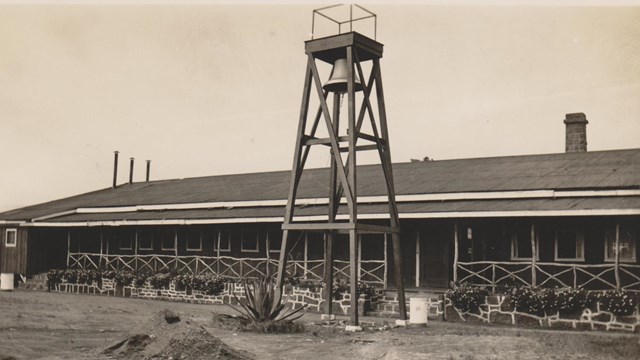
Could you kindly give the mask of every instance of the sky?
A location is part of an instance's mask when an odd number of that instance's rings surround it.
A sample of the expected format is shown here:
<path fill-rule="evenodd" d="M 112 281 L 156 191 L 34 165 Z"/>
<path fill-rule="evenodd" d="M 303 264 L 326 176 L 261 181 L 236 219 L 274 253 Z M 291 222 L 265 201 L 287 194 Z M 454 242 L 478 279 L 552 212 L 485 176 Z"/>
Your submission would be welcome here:
<path fill-rule="evenodd" d="M 129 157 L 136 157 L 134 181 L 144 181 L 144 161 L 151 159 L 151 180 L 291 169 L 306 60 L 303 42 L 310 39 L 312 11 L 323 4 L 246 3 L 239 5 L 199 2 L 187 4 L 121 1 L 119 5 L 74 3 L 0 4 L 0 197 L 0 211 L 21 207 L 112 186 L 113 150 L 120 151 L 119 184 L 128 181 Z M 435 160 L 564 152 L 564 114 L 584 111 L 588 120 L 588 149 L 592 151 L 640 147 L 640 4 L 624 3 L 620 6 L 579 6 L 574 2 L 545 2 L 542 7 L 524 3 L 509 6 L 481 1 L 458 1 L 453 5 L 415 1 L 397 5 L 367 2 L 364 6 L 378 15 L 376 39 L 385 45 L 381 64 L 393 162 L 405 162 L 427 156 Z M 311 158 L 308 167 L 327 167 L 329 154 L 321 151 Z M 365 23 L 358 30 L 372 37 L 372 25 Z M 319 30 L 330 31 L 326 24 L 317 24 Z M 331 68 L 322 69 L 324 77 Z"/>

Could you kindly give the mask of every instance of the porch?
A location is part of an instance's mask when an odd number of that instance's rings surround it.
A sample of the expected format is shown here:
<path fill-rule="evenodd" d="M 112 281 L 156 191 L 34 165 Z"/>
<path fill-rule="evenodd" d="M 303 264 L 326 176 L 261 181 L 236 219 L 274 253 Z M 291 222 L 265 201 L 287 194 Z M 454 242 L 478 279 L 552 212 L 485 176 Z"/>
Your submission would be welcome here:
<path fill-rule="evenodd" d="M 603 218 L 531 219 L 476 221 L 457 222 L 454 229 L 453 281 L 489 287 L 493 290 L 508 286 L 556 287 L 579 288 L 591 290 L 608 290 L 612 289 L 640 291 L 640 265 L 637 260 L 638 221 L 632 217 L 612 219 Z"/>
<path fill-rule="evenodd" d="M 229 256 L 202 256 L 196 255 L 176 256 L 152 254 L 148 255 L 134 255 L 79 253 L 69 253 L 68 268 L 73 268 L 89 270 L 116 271 L 125 270 L 133 272 L 145 272 L 154 273 L 162 271 L 171 271 L 194 275 L 206 273 L 230 277 L 235 279 L 263 277 L 275 273 L 278 267 L 279 261 L 273 258 L 241 258 Z M 294 260 L 287 260 L 287 272 L 290 277 L 319 282 L 323 282 L 324 266 L 324 260 Z M 358 269 L 359 281 L 379 287 L 386 288 L 387 273 L 387 267 L 384 260 L 360 260 Z M 349 260 L 334 260 L 334 277 L 340 277 L 349 278 L 350 270 Z"/>
<path fill-rule="evenodd" d="M 235 278 L 255 278 L 275 274 L 278 268 L 282 233 L 276 224 L 243 224 L 231 226 L 191 226 L 72 229 L 66 230 L 66 268 L 109 271 L 107 270 L 153 273 L 165 271 L 189 274 L 200 274 L 207 273 Z M 299 280 L 322 283 L 325 269 L 324 258 L 325 246 L 322 234 L 299 232 L 293 235 L 287 250 L 287 276 Z M 358 280 L 380 288 L 387 288 L 390 269 L 388 265 L 391 243 L 384 235 L 367 235 L 360 236 L 358 248 Z M 334 261 L 333 266 L 334 278 L 349 278 L 350 270 L 348 242 L 339 235 L 334 240 Z"/>

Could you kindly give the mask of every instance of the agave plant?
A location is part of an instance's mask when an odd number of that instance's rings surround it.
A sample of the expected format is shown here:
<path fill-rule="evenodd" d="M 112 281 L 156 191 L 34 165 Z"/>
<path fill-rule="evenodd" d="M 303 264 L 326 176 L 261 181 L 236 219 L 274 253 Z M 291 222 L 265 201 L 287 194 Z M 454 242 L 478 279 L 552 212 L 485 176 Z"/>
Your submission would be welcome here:
<path fill-rule="evenodd" d="M 286 309 L 288 298 L 282 299 L 281 293 L 277 291 L 273 283 L 265 277 L 253 282 L 250 287 L 246 279 L 243 282 L 246 301 L 241 301 L 236 295 L 232 293 L 242 310 L 232 305 L 227 304 L 236 311 L 241 314 L 241 318 L 253 324 L 255 327 L 267 332 L 277 324 L 286 320 L 291 321 L 297 320 L 304 314 L 301 310 L 306 309 L 307 305 L 294 310 Z"/>

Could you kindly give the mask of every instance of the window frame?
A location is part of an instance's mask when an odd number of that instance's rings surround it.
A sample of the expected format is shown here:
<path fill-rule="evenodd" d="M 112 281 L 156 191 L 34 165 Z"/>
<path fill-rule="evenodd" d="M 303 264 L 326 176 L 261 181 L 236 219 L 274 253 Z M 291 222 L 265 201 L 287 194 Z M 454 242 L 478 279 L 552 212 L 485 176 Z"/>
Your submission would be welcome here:
<path fill-rule="evenodd" d="M 517 235 L 518 231 L 515 229 L 513 229 L 508 232 L 510 239 L 510 244 L 511 248 L 510 255 L 510 260 L 521 261 L 529 261 L 533 260 L 532 257 L 518 257 Z M 535 234 L 535 242 L 536 252 L 535 257 L 538 262 L 540 258 L 539 239 L 539 234 L 537 231 Z M 531 240 L 529 234 L 529 245 Z"/>
<path fill-rule="evenodd" d="M 612 247 L 616 246 L 615 245 L 615 234 L 616 230 L 614 225 L 613 230 L 605 231 L 604 238 L 604 263 L 615 263 L 615 252 L 612 257 L 609 256 L 607 235 L 610 231 L 614 234 L 613 239 L 612 239 L 614 243 Z M 636 263 L 637 259 L 637 240 L 638 234 L 634 234 L 637 236 L 632 237 L 632 243 L 633 247 L 632 254 L 632 258 L 626 258 L 620 257 L 618 262 L 625 263 Z M 620 234 L 622 235 L 623 231 L 628 227 L 620 225 Z"/>
<path fill-rule="evenodd" d="M 203 250 L 203 236 L 202 231 L 198 230 L 187 230 L 183 233 L 185 233 L 185 235 L 189 234 L 196 233 L 199 243 L 199 247 L 197 248 L 193 248 L 189 247 L 189 243 L 190 237 L 186 236 L 185 243 L 186 251 L 191 252 L 198 252 Z"/>
<path fill-rule="evenodd" d="M 164 246 L 164 242 L 165 238 L 166 237 L 162 236 L 161 237 L 160 245 L 161 251 L 176 251 L 177 247 L 176 246 L 176 239 L 177 233 L 174 229 L 173 231 L 166 230 L 164 231 L 160 231 L 161 234 L 165 233 L 168 234 L 172 234 L 173 241 L 172 243 L 172 247 L 170 248 Z"/>
<path fill-rule="evenodd" d="M 280 242 L 280 246 L 282 243 L 282 232 L 277 230 L 270 230 L 266 232 L 266 236 L 268 237 L 269 241 L 269 253 L 280 253 L 281 250 L 281 246 L 276 249 L 272 247 L 272 238 L 269 234 L 278 233 L 280 234 L 279 240 Z"/>
<path fill-rule="evenodd" d="M 116 234 L 116 235 L 118 239 L 118 249 L 121 250 L 134 250 L 134 239 L 130 236 L 126 236 L 127 234 L 122 233 L 124 234 Z M 129 243 L 129 247 L 123 247 L 123 240 L 127 240 L 128 238 Z"/>
<path fill-rule="evenodd" d="M 241 252 L 256 253 L 260 252 L 260 231 L 258 230 L 242 230 L 241 233 Z M 256 237 L 255 239 L 256 243 L 256 245 L 255 249 L 247 249 L 244 247 L 245 243 L 245 234 L 250 232 L 255 233 Z"/>
<path fill-rule="evenodd" d="M 5 240 L 4 244 L 6 248 L 13 247 L 17 247 L 18 237 L 18 233 L 17 228 L 7 228 L 5 231 Z M 13 240 L 15 240 L 11 243 L 9 243 L 9 234 L 12 233 L 13 235 Z"/>
<path fill-rule="evenodd" d="M 138 250 L 149 251 L 153 251 L 154 249 L 154 232 L 149 230 L 144 230 L 140 231 L 136 231 L 136 235 L 138 247 Z M 140 241 L 140 233 L 148 233 L 150 236 L 150 247 L 142 247 L 142 245 Z"/>
<path fill-rule="evenodd" d="M 570 228 L 568 229 L 556 230 L 554 233 L 554 261 L 562 262 L 571 261 L 578 261 L 585 262 L 585 246 L 584 231 L 581 229 Z M 578 241 L 582 242 L 581 243 L 581 252 L 580 257 L 570 258 L 560 258 L 558 254 L 558 236 L 561 231 L 572 232 L 576 234 L 575 244 L 576 250 L 576 255 L 578 255 L 577 246 L 578 248 Z"/>
<path fill-rule="evenodd" d="M 229 230 L 219 230 L 216 239 L 214 243 L 214 251 L 218 252 L 231 252 L 231 231 Z M 226 248 L 222 248 L 218 249 L 219 244 L 220 244 L 222 239 L 225 238 L 224 234 L 226 234 L 227 246 Z"/>

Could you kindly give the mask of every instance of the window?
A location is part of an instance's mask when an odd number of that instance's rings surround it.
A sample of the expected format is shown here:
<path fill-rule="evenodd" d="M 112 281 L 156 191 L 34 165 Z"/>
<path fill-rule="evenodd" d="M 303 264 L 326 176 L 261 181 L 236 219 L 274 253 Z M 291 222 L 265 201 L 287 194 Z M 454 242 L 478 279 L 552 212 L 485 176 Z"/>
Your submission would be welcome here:
<path fill-rule="evenodd" d="M 224 252 L 228 252 L 231 250 L 230 247 L 230 232 L 227 230 L 220 230 L 218 236 L 219 236 L 214 243 L 214 250 Z"/>
<path fill-rule="evenodd" d="M 158 233 L 161 239 L 161 250 L 167 251 L 171 251 L 176 250 L 175 245 L 175 237 L 176 235 L 174 231 L 163 231 L 159 233 Z"/>
<path fill-rule="evenodd" d="M 578 230 L 558 230 L 555 234 L 555 261 L 574 260 L 584 261 L 584 235 L 582 231 Z"/>
<path fill-rule="evenodd" d="M 619 260 L 622 262 L 635 262 L 636 258 L 636 246 L 637 232 L 625 226 L 620 226 L 619 231 Z M 605 237 L 605 261 L 611 262 L 615 261 L 616 255 L 615 242 L 616 244 L 616 229 L 614 228 L 606 232 Z"/>
<path fill-rule="evenodd" d="M 179 239 L 185 239 L 186 243 L 186 247 L 187 251 L 202 251 L 202 237 L 200 231 L 184 231 L 179 234 Z"/>
<path fill-rule="evenodd" d="M 252 230 L 245 230 L 247 231 L 242 231 L 241 236 L 241 250 L 245 252 L 258 252 L 259 250 L 258 235 L 258 231 Z"/>
<path fill-rule="evenodd" d="M 153 233 L 150 231 L 138 231 L 137 234 L 138 250 L 153 250 Z"/>
<path fill-rule="evenodd" d="M 5 247 L 16 247 L 17 243 L 17 229 L 6 229 L 5 243 Z"/>
<path fill-rule="evenodd" d="M 269 252 L 278 253 L 280 252 L 282 241 L 282 231 L 274 230 L 270 230 L 269 232 L 268 230 L 269 246 Z"/>
<path fill-rule="evenodd" d="M 509 233 L 511 240 L 511 260 L 532 260 L 531 237 L 531 229 L 522 227 L 521 229 L 513 230 Z M 539 249 L 537 237 L 535 241 L 536 247 L 536 259 L 539 259 Z"/>
<path fill-rule="evenodd" d="M 117 234 L 113 236 L 118 239 L 119 247 L 120 250 L 133 250 L 133 244 L 132 237 L 127 235 L 130 235 L 128 234 Z"/>

